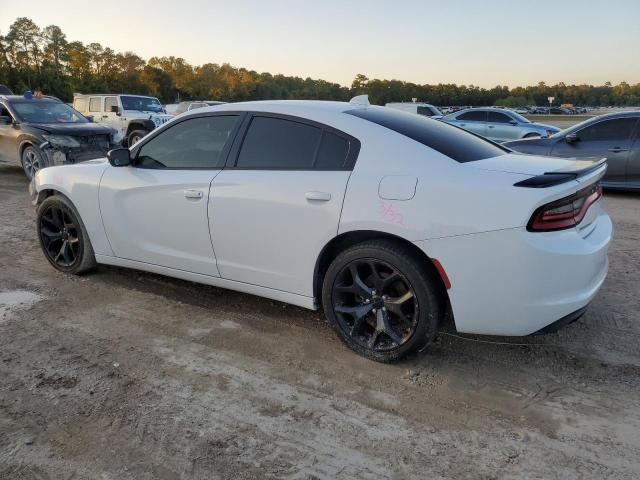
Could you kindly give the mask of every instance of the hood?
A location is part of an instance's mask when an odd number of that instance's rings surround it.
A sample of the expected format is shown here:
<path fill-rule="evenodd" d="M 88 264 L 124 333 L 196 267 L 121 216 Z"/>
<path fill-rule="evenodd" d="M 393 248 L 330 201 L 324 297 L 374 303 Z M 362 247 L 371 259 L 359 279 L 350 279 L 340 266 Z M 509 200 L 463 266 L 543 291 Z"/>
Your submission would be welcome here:
<path fill-rule="evenodd" d="M 555 126 L 547 124 L 535 122 L 532 122 L 532 124 L 536 126 L 541 127 L 547 130 L 551 130 L 555 132 L 557 132 L 561 130 L 561 129 Z"/>
<path fill-rule="evenodd" d="M 503 172 L 535 176 L 551 172 L 572 172 L 586 169 L 599 163 L 602 159 L 598 157 L 577 159 L 573 158 L 563 158 L 533 155 L 511 153 L 496 157 L 472 162 L 467 162 L 466 165 L 483 170 Z"/>
<path fill-rule="evenodd" d="M 521 139 L 505 142 L 501 145 L 511 148 L 515 148 L 517 150 L 516 146 L 540 146 L 548 144 L 548 137 L 533 137 L 531 138 L 527 138 Z"/>
<path fill-rule="evenodd" d="M 109 127 L 95 123 L 53 123 L 51 124 L 31 124 L 30 126 L 51 134 L 74 136 L 110 135 L 116 131 Z"/>

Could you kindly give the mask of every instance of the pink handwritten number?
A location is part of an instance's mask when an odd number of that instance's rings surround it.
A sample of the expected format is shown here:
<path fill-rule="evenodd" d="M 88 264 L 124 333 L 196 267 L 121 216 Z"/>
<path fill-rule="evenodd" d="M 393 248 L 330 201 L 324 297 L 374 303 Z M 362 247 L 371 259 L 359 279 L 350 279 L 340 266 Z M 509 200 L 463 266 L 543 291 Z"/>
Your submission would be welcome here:
<path fill-rule="evenodd" d="M 394 210 L 394 205 L 391 203 L 380 201 L 379 204 L 379 215 L 381 220 L 385 221 L 402 226 L 404 225 L 403 220 L 403 216 Z"/>

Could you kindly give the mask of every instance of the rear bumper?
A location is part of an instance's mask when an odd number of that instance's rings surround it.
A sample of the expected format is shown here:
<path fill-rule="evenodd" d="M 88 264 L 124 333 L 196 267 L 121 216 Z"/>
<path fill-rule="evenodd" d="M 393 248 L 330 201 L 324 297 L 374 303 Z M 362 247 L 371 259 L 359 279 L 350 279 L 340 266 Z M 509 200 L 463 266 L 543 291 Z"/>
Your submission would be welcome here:
<path fill-rule="evenodd" d="M 586 307 L 593 299 L 605 280 L 608 269 L 607 253 L 612 234 L 612 223 L 607 214 L 596 205 L 589 226 L 564 231 L 532 233 L 520 228 L 416 242 L 426 254 L 439 260 L 452 284 L 448 291 L 457 331 L 466 333 L 521 336 L 538 332 Z"/>
<path fill-rule="evenodd" d="M 540 334 L 554 333 L 558 331 L 568 325 L 576 321 L 582 317 L 586 311 L 589 305 L 581 308 L 550 324 L 535 333 Z"/>

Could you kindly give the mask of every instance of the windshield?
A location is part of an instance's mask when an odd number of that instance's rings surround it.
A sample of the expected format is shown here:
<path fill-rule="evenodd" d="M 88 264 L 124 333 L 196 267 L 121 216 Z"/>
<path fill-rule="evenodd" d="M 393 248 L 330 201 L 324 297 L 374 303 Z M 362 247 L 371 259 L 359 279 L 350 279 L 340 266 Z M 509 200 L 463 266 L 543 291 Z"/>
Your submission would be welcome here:
<path fill-rule="evenodd" d="M 132 96 L 121 96 L 121 99 L 123 110 L 132 110 L 153 112 L 158 113 L 163 111 L 162 105 L 160 103 L 158 99 L 152 97 Z"/>
<path fill-rule="evenodd" d="M 523 116 L 519 114 L 512 110 L 510 113 L 511 116 L 519 122 L 522 123 L 532 123 L 532 122 Z"/>
<path fill-rule="evenodd" d="M 21 121 L 29 123 L 40 123 L 44 124 L 55 123 L 88 123 L 88 119 L 66 104 L 62 103 L 48 101 L 43 102 L 36 100 L 26 100 L 24 101 L 11 102 L 11 106 Z"/>

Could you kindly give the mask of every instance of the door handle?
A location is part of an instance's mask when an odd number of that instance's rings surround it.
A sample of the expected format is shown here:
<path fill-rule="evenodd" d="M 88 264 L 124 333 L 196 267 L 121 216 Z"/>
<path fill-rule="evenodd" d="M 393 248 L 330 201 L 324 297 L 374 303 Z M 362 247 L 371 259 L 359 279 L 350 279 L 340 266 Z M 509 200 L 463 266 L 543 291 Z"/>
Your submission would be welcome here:
<path fill-rule="evenodd" d="M 458 124 L 462 127 L 467 126 L 465 125 L 467 124 L 463 123 Z"/>
<path fill-rule="evenodd" d="M 100 118 L 105 119 L 107 119 L 110 118 L 106 115 L 104 115 Z"/>
<path fill-rule="evenodd" d="M 615 153 L 627 151 L 630 149 L 628 148 L 615 147 L 608 150 L 611 152 L 613 152 Z"/>
<path fill-rule="evenodd" d="M 491 125 L 489 125 L 488 128 L 495 128 L 495 126 Z"/>
<path fill-rule="evenodd" d="M 308 200 L 315 201 L 329 201 L 331 198 L 331 194 L 327 192 L 312 191 L 306 193 L 304 197 Z"/>
<path fill-rule="evenodd" d="M 194 190 L 185 190 L 184 193 L 185 198 L 192 199 L 199 199 L 203 198 L 203 193 L 202 191 Z"/>

